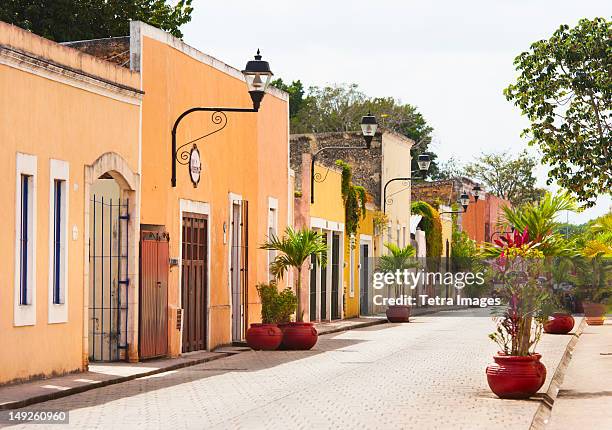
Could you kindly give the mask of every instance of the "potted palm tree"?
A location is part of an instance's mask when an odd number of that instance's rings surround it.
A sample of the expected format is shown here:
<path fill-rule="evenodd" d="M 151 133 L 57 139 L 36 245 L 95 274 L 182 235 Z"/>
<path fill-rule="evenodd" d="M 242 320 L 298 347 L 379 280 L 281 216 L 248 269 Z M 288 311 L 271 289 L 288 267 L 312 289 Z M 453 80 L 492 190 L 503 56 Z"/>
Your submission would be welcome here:
<path fill-rule="evenodd" d="M 392 243 L 386 243 L 385 245 L 389 253 L 380 257 L 377 269 L 382 272 L 389 273 L 403 273 L 403 271 L 417 267 L 415 259 L 416 251 L 414 247 L 410 245 L 402 248 Z M 388 321 L 394 323 L 409 322 L 410 312 L 410 306 L 406 305 L 395 305 L 387 307 L 386 314 Z M 395 298 L 399 297 L 398 292 L 403 295 L 405 286 L 395 283 L 394 288 Z"/>
<path fill-rule="evenodd" d="M 563 256 L 547 260 L 549 270 L 552 276 L 552 289 L 550 298 L 545 305 L 546 312 L 550 315 L 543 326 L 545 332 L 551 334 L 567 334 L 574 328 L 575 321 L 571 313 L 571 303 L 568 292 L 576 282 L 576 278 L 573 274 L 574 268 L 572 258 Z"/>
<path fill-rule="evenodd" d="M 313 256 L 321 267 L 325 267 L 327 256 L 327 246 L 320 234 L 308 228 L 296 230 L 288 226 L 282 238 L 272 234 L 260 248 L 266 250 L 273 250 L 277 252 L 275 259 L 270 264 L 270 270 L 275 279 L 282 279 L 285 273 L 290 269 L 295 269 L 297 273 L 295 284 L 295 291 L 297 298 L 297 307 L 296 322 L 287 322 L 281 325 L 283 336 L 282 346 L 287 349 L 304 350 L 311 349 L 317 342 L 318 334 L 313 324 L 309 322 L 303 322 L 303 310 L 300 303 L 301 293 L 301 278 L 304 265 Z"/>

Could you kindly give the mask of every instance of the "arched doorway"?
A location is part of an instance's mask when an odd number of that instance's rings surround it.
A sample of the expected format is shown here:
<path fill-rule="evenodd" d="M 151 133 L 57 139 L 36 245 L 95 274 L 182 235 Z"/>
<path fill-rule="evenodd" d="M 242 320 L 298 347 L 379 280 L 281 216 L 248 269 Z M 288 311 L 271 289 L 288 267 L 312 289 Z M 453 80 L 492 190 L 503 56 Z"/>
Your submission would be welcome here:
<path fill-rule="evenodd" d="M 85 277 L 84 300 L 85 315 L 83 351 L 86 362 L 95 361 L 138 360 L 137 343 L 138 297 L 138 245 L 139 205 L 137 193 L 139 177 L 131 171 L 127 163 L 120 155 L 113 153 L 105 153 L 90 166 L 86 166 L 85 195 L 86 226 L 85 237 Z"/>

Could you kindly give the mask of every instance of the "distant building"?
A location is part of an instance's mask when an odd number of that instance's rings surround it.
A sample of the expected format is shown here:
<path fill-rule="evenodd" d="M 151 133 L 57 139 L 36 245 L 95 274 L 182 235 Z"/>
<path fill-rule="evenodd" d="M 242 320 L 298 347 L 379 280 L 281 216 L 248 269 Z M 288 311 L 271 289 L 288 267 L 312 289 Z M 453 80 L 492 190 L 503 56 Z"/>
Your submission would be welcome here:
<path fill-rule="evenodd" d="M 375 136 L 369 150 L 362 149 L 365 145 L 361 132 L 338 132 L 290 135 L 290 162 L 296 176 L 295 184 L 299 192 L 295 202 L 295 225 L 310 227 L 325 235 L 331 245 L 327 273 L 314 265 L 310 273 L 310 279 L 304 279 L 304 284 L 310 282 L 310 300 L 303 299 L 302 303 L 310 303 L 309 311 L 303 312 L 313 320 L 325 320 L 371 314 L 381 310 L 372 305 L 373 290 L 368 281 L 373 270 L 372 258 L 383 253 L 383 243 L 391 242 L 403 247 L 410 244 L 410 181 L 394 181 L 387 188 L 386 221 L 380 222 L 380 213 L 385 208 L 382 201 L 384 186 L 392 178 L 411 178 L 411 158 L 410 151 L 414 142 L 402 135 L 382 128 Z M 341 175 L 336 165 L 336 160 L 343 160 L 352 167 L 353 183 L 364 187 L 368 195 L 367 213 L 360 223 L 357 233 L 351 237 L 345 232 L 344 210 L 341 195 Z M 314 203 L 311 203 L 310 171 L 312 155 L 323 148 L 330 148 L 317 155 L 315 164 Z M 337 248 L 345 250 L 337 255 Z M 337 274 L 337 267 L 344 268 Z M 375 229 L 375 219 L 379 220 Z M 368 284 L 367 290 L 361 287 Z"/>
<path fill-rule="evenodd" d="M 502 207 L 511 203 L 485 191 L 484 195 L 476 202 L 471 192 L 477 182 L 465 177 L 460 177 L 452 179 L 428 182 L 419 182 L 412 185 L 412 199 L 425 201 L 435 206 L 445 205 L 450 206 L 456 204 L 457 208 L 462 209 L 457 200 L 464 190 L 470 197 L 470 203 L 466 212 L 457 215 L 457 223 L 461 230 L 466 232 L 470 238 L 479 243 L 491 241 L 491 237 L 500 232 L 497 225 L 502 215 Z"/>

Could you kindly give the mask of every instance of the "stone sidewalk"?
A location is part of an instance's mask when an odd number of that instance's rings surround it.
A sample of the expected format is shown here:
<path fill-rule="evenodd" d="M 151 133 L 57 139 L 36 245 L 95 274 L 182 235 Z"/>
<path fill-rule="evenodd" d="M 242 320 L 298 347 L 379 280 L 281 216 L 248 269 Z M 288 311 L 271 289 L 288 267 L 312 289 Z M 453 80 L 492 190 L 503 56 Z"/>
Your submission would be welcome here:
<path fill-rule="evenodd" d="M 603 326 L 586 326 L 577 344 L 567 369 L 557 397 L 554 402 L 551 415 L 548 423 L 545 428 L 554 430 L 575 429 L 612 429 L 612 321 L 608 320 Z"/>
<path fill-rule="evenodd" d="M 170 371 L 211 361 L 248 350 L 250 348 L 230 347 L 222 347 L 212 352 L 196 352 L 184 354 L 177 358 L 171 358 L 155 359 L 137 363 L 116 362 L 112 363 L 91 363 L 87 372 L 75 373 L 44 379 L 40 379 L 18 384 L 0 386 L 0 410 L 20 408 L 37 403 L 71 395 L 113 384 L 121 383 L 138 378 L 150 376 L 160 373 Z M 364 317 L 315 324 L 320 334 L 333 333 L 384 323 L 386 319 L 375 317 Z"/>
<path fill-rule="evenodd" d="M 323 335 L 312 351 L 248 351 L 210 362 L 140 378 L 31 406 L 24 410 L 66 410 L 70 412 L 70 424 L 60 428 L 91 429 L 176 428 L 263 429 L 290 428 L 317 429 L 385 429 L 389 428 L 442 429 L 529 429 L 540 406 L 544 402 L 556 369 L 565 357 L 567 348 L 574 336 L 543 335 L 539 348 L 548 371 L 547 380 L 540 394 L 529 400 L 500 400 L 488 389 L 484 370 L 497 348 L 486 336 L 495 328 L 490 318 L 471 310 L 445 317 L 434 315 L 415 317 L 411 324 L 385 324 Z"/>

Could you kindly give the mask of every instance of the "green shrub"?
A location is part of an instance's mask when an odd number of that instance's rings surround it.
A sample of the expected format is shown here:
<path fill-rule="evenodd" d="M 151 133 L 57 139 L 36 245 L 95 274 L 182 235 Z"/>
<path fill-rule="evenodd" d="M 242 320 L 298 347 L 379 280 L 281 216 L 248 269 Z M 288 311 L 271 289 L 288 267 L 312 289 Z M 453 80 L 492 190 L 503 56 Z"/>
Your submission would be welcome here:
<path fill-rule="evenodd" d="M 290 321 L 297 308 L 297 298 L 291 288 L 287 287 L 279 293 L 276 282 L 272 282 L 268 284 L 262 283 L 256 286 L 261 302 L 261 315 L 262 323 L 267 324 L 274 324 L 288 322 Z"/>

